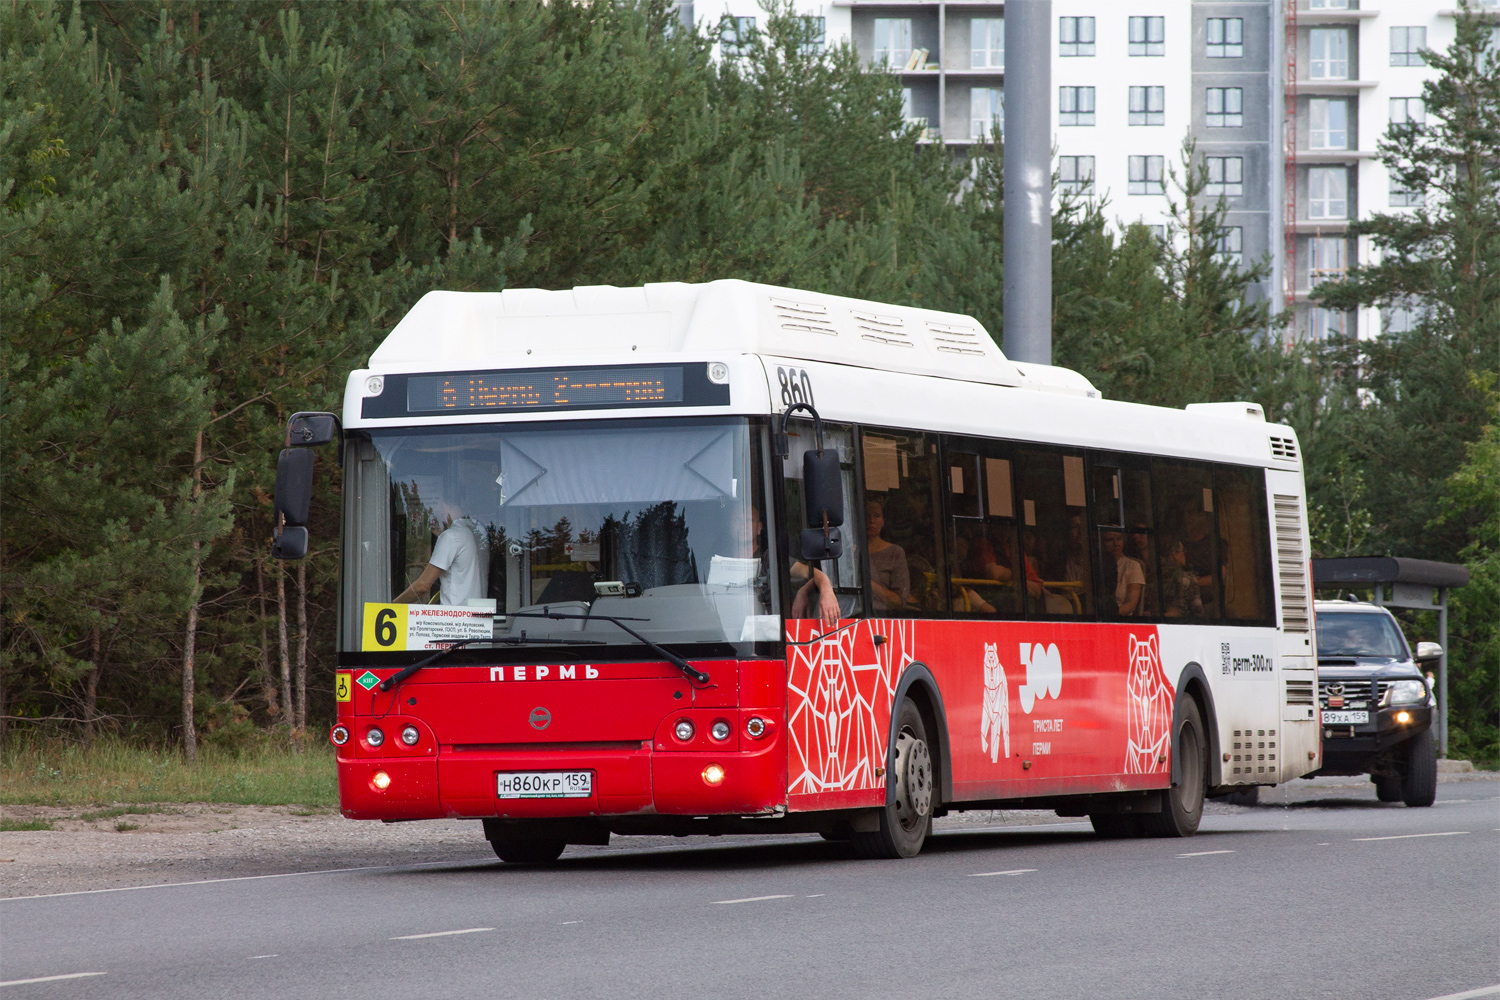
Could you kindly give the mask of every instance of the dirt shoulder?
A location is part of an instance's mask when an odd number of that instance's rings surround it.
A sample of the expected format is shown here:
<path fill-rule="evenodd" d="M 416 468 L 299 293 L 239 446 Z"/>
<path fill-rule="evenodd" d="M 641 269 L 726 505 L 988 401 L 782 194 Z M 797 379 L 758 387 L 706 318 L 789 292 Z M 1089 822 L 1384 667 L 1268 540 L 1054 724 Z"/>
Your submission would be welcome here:
<path fill-rule="evenodd" d="M 0 806 L 0 816 L 11 826 L 42 820 L 54 829 L 0 832 L 0 898 L 331 869 L 493 859 L 477 821 L 450 820 L 392 824 L 348 821 L 331 809 L 195 804 L 79 808 L 14 805 Z M 1263 792 L 1262 806 L 1330 798 L 1368 798 L 1374 802 L 1373 787 L 1365 777 L 1298 780 Z M 1063 823 L 1050 810 L 957 812 L 936 822 L 940 829 Z M 620 837 L 611 848 L 679 844 L 680 839 Z M 1440 782 L 1494 781 L 1496 772 L 1441 773 Z M 1241 807 L 1210 803 L 1209 813 L 1241 811 Z"/>

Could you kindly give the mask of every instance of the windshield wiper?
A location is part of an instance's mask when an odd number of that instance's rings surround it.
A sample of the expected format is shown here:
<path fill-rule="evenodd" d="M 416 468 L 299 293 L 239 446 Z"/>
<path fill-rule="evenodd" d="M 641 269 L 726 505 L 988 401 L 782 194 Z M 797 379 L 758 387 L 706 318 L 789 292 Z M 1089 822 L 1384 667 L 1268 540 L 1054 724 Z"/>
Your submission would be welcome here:
<path fill-rule="evenodd" d="M 442 659 L 457 650 L 476 643 L 490 643 L 508 645 L 519 645 L 533 643 L 582 644 L 604 644 L 603 640 L 542 638 L 530 638 L 523 633 L 519 636 L 487 637 L 477 637 L 458 640 L 423 660 L 408 666 L 376 685 L 382 693 L 388 691 L 422 669 Z"/>
<path fill-rule="evenodd" d="M 668 650 L 637 632 L 624 622 L 629 621 L 647 622 L 648 618 L 601 616 L 602 615 L 554 613 L 544 607 L 542 612 L 522 612 L 512 613 L 509 617 L 518 618 L 527 617 L 560 620 L 606 621 L 615 625 L 625 632 L 645 645 L 648 649 L 680 670 L 691 679 L 701 683 L 708 683 L 711 679 L 710 675 L 695 668 L 684 658 Z"/>

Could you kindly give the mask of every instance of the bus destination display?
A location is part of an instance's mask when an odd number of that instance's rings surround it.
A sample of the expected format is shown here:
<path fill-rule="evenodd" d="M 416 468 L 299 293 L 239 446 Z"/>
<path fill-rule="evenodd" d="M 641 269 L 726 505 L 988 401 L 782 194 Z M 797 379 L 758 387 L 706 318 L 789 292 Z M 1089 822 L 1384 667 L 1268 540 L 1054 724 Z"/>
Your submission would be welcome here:
<path fill-rule="evenodd" d="M 583 369 L 572 368 L 409 377 L 407 384 L 407 404 L 409 413 L 469 412 L 600 408 L 683 404 L 683 371 L 681 366 L 651 367 Z"/>

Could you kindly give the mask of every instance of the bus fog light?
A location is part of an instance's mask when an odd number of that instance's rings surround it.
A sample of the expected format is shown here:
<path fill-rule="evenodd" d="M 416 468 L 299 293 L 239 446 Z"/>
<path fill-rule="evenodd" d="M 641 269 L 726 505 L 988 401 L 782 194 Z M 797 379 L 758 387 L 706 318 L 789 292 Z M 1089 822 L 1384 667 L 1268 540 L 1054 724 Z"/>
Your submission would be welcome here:
<path fill-rule="evenodd" d="M 350 734 L 348 729 L 342 725 L 336 725 L 331 730 L 329 736 L 330 742 L 336 746 L 344 746 L 350 740 Z"/>
<path fill-rule="evenodd" d="M 695 733 L 695 728 L 692 722 L 687 719 L 681 719 L 676 724 L 674 728 L 674 733 L 677 739 L 684 742 L 690 741 L 693 737 Z"/>
<path fill-rule="evenodd" d="M 752 738 L 758 739 L 763 737 L 767 731 L 767 724 L 766 720 L 758 716 L 753 716 L 746 722 L 746 733 Z"/>
<path fill-rule="evenodd" d="M 369 746 L 373 748 L 378 748 L 383 745 L 385 738 L 383 731 L 378 727 L 372 727 L 366 732 L 365 739 Z"/>
<path fill-rule="evenodd" d="M 710 764 L 702 771 L 702 776 L 705 783 L 711 786 L 718 786 L 724 780 L 725 774 L 724 770 L 719 764 Z"/>
<path fill-rule="evenodd" d="M 420 731 L 413 725 L 406 725 L 401 732 L 401 740 L 407 746 L 414 746 L 420 741 Z"/>
<path fill-rule="evenodd" d="M 728 739 L 731 733 L 731 729 L 727 721 L 721 720 L 717 720 L 712 724 L 711 731 L 711 735 L 714 740 L 722 742 Z"/>
<path fill-rule="evenodd" d="M 1401 711 L 1396 714 L 1396 721 L 1399 723 L 1404 724 L 1409 722 L 1411 717 L 1409 712 L 1405 711 Z"/>
<path fill-rule="evenodd" d="M 379 791 L 384 791 L 391 785 L 391 777 L 385 771 L 376 771 L 372 776 L 371 783 L 374 788 Z"/>
<path fill-rule="evenodd" d="M 710 382 L 717 384 L 727 384 L 729 380 L 729 369 L 724 363 L 718 362 L 708 364 L 707 372 Z"/>
<path fill-rule="evenodd" d="M 380 396 L 383 392 L 384 388 L 384 381 L 382 376 L 372 376 L 367 379 L 366 384 L 366 392 L 367 396 L 374 397 Z"/>

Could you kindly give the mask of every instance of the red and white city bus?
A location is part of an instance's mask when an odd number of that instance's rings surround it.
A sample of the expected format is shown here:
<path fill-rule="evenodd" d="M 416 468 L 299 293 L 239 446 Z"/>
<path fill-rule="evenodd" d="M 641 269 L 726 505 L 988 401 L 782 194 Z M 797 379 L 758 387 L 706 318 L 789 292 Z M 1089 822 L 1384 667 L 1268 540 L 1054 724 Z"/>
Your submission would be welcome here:
<path fill-rule="evenodd" d="M 1076 372 L 1007 361 L 978 322 L 964 316 L 732 281 L 425 295 L 348 383 L 343 413 L 293 417 L 278 474 L 279 555 L 304 553 L 313 445 L 338 439 L 345 469 L 335 743 L 342 813 L 356 819 L 477 818 L 503 860 L 552 861 L 570 844 L 605 844 L 611 834 L 817 831 L 866 856 L 914 856 L 938 815 L 973 808 L 1046 808 L 1090 819 L 1101 836 L 1194 834 L 1206 795 L 1286 781 L 1320 766 L 1303 483 L 1296 434 L 1245 403 L 1208 403 L 1181 411 L 1106 400 Z"/>

